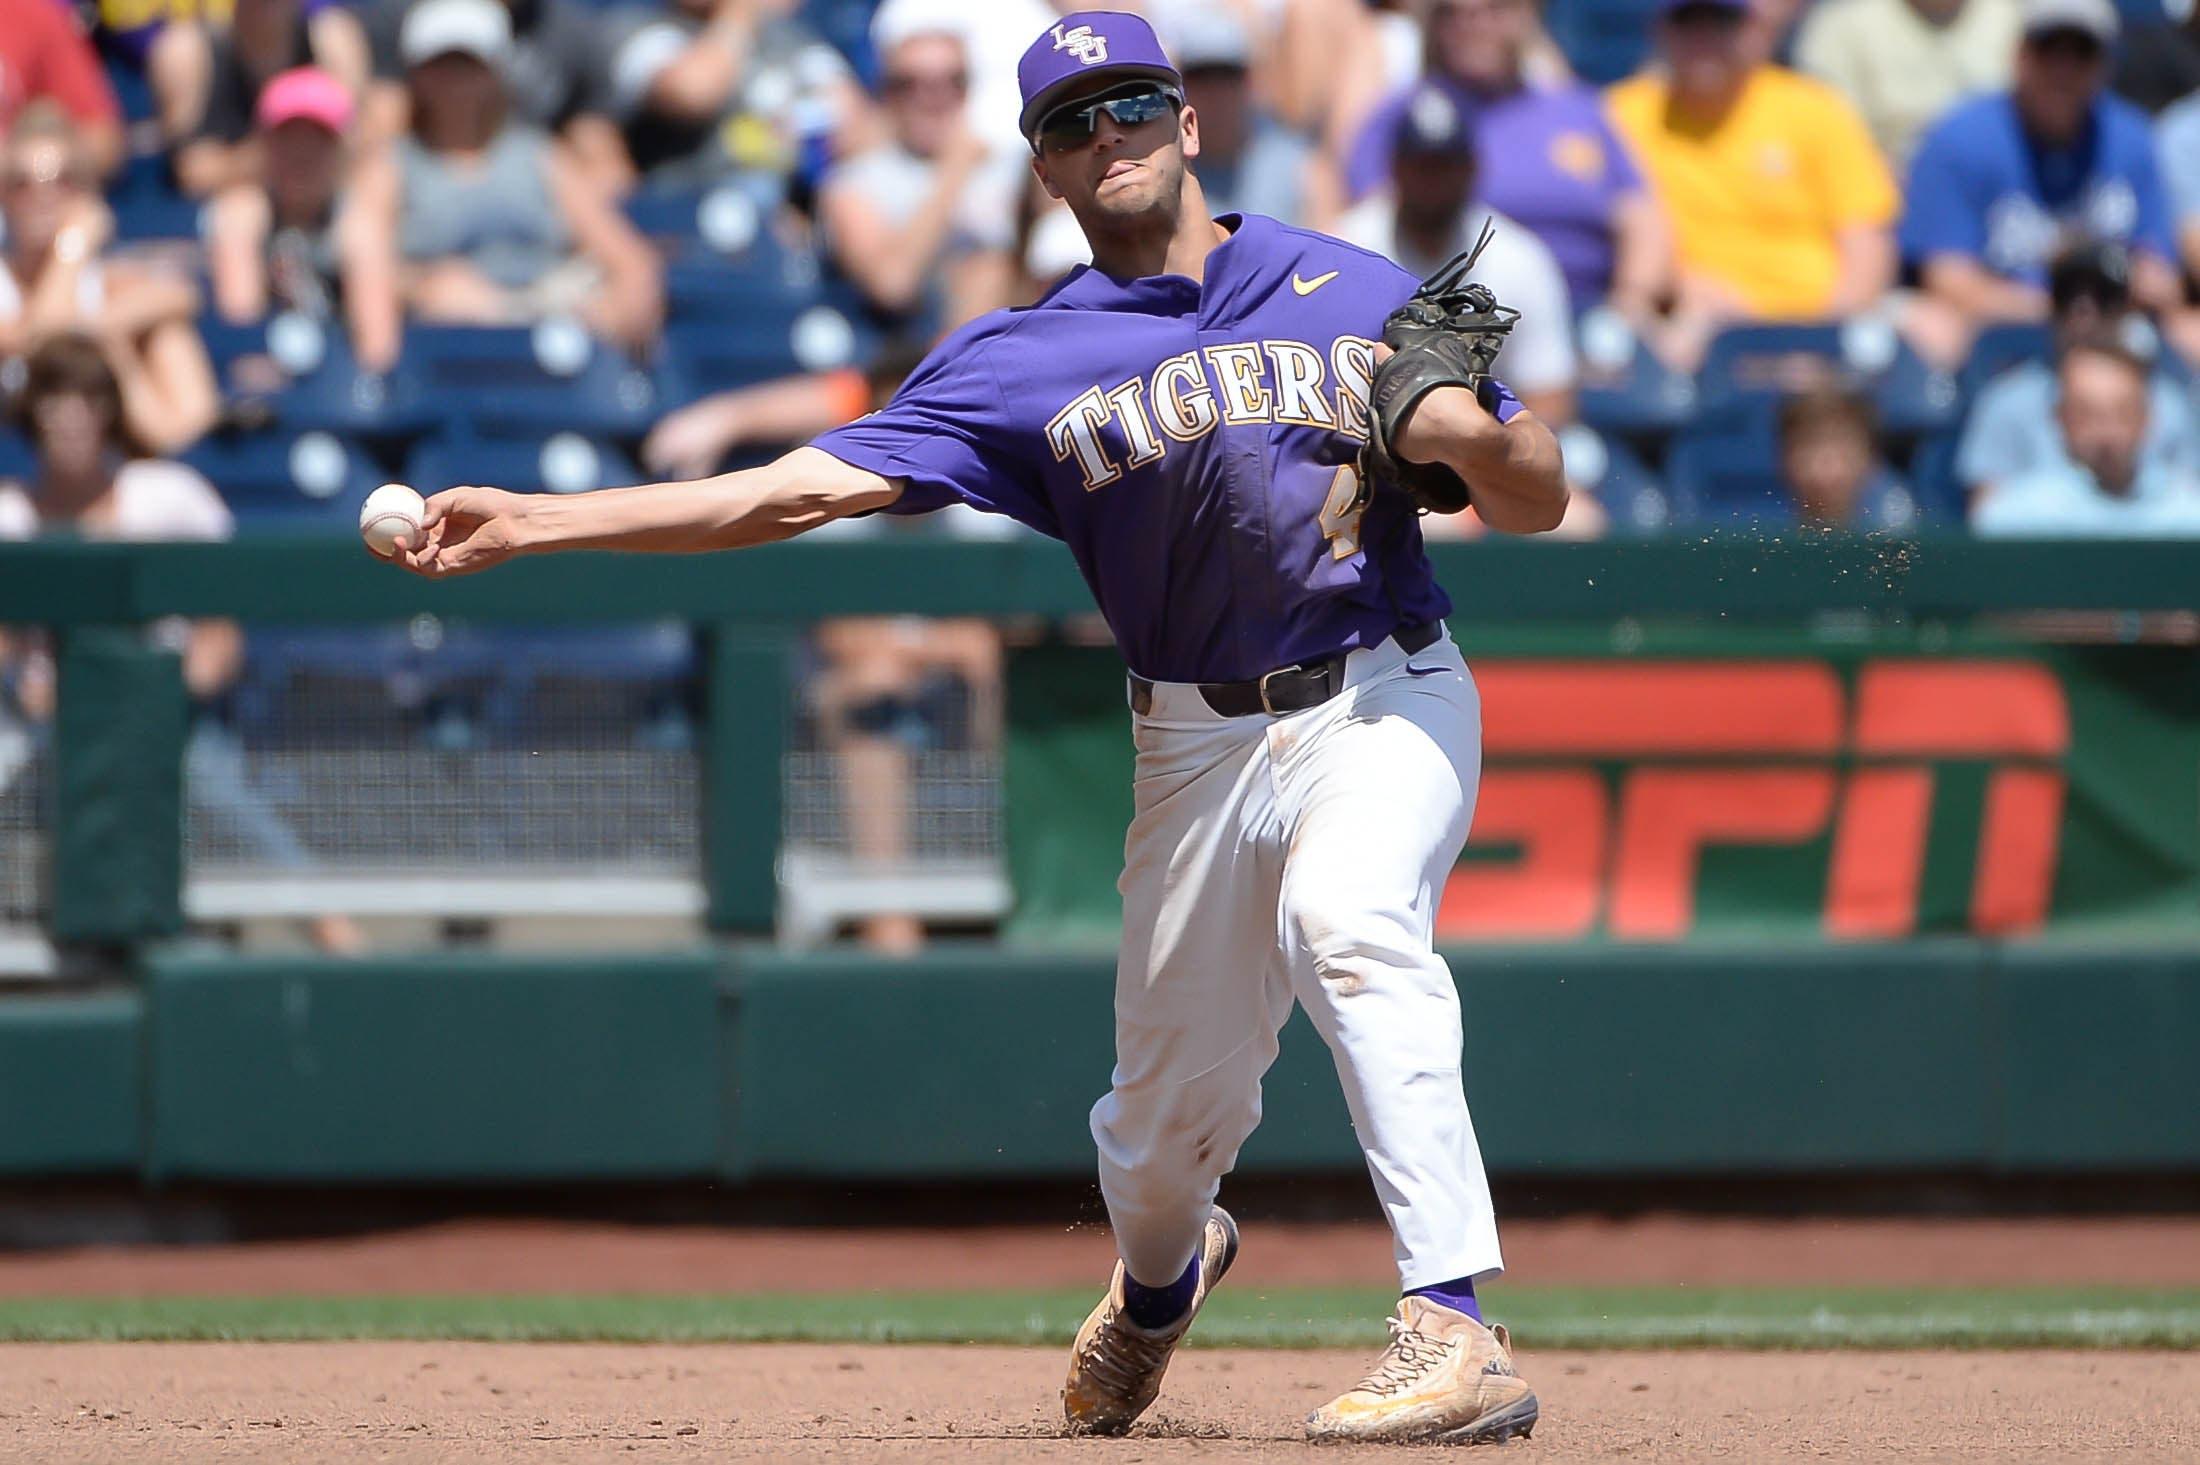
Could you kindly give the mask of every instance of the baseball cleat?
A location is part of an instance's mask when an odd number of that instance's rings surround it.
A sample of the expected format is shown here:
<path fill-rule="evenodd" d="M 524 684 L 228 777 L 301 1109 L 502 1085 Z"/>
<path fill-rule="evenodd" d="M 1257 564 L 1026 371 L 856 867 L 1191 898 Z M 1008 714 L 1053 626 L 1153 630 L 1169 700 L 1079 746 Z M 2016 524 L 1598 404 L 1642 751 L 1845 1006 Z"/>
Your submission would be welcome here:
<path fill-rule="evenodd" d="M 1125 1268 L 1118 1262 L 1106 1296 L 1085 1321 L 1076 1338 L 1063 1397 L 1066 1422 L 1072 1434 L 1121 1434 L 1154 1402 L 1172 1354 L 1213 1289 L 1234 1261 L 1240 1243 L 1237 1225 L 1219 1205 L 1213 1208 L 1204 1229 L 1199 1254 L 1199 1278 L 1192 1300 L 1183 1317 L 1166 1328 L 1151 1332 L 1134 1324 L 1124 1310 Z"/>
<path fill-rule="evenodd" d="M 1539 1416 L 1535 1392 L 1514 1372 L 1509 1336 L 1504 1326 L 1487 1327 L 1469 1316 L 1420 1297 L 1407 1296 L 1389 1321 L 1391 1342 L 1365 1380 L 1308 1416 L 1307 1438 L 1322 1443 L 1354 1442 L 1483 1444 L 1528 1437 Z"/>

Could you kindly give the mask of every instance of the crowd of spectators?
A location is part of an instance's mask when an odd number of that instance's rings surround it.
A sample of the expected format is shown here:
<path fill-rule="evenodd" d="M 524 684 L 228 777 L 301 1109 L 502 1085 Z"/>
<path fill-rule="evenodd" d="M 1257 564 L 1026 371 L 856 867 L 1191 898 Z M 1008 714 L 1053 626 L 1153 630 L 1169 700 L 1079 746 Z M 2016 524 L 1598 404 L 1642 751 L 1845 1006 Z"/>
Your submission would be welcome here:
<path fill-rule="evenodd" d="M 2200 534 L 2200 6 L 2104 0 L 1570 0 L 1547 14 L 1535 0 L 1121 0 L 1145 8 L 1180 66 L 1203 141 L 1194 166 L 1212 203 L 1334 233 L 1423 273 L 1494 225 L 1478 275 L 1524 315 L 1498 370 L 1563 436 L 1579 489 L 1566 534 L 1672 532 L 1737 523 L 1905 534 Z M 689 477 L 755 458 L 861 413 L 938 334 L 988 309 L 1031 301 L 1086 258 L 1074 221 L 1034 183 L 1016 126 L 1016 57 L 1069 3 L 1059 0 L 395 0 L 0 0 L 0 387 L 20 394 L 29 361 L 112 382 L 110 483 L 90 500 L 20 428 L 0 449 L 18 467 L 0 528 L 19 534 L 77 515 L 130 534 L 151 494 L 209 533 L 234 481 L 173 468 L 269 428 L 265 391 L 333 359 L 359 376 L 346 410 L 397 401 L 415 341 L 458 330 L 574 324 L 534 338 L 571 362 L 608 350 L 656 395 L 609 427 L 594 463 Z M 943 665 L 986 680 L 963 627 L 825 639 L 832 724 L 858 743 L 901 727 L 912 687 Z M 480 442 L 464 391 L 437 396 L 426 418 L 355 423 L 350 451 L 400 477 L 426 434 Z M 326 348 L 267 357 L 218 344 L 292 317 L 317 325 Z M 990 532 L 967 515 L 908 532 Z M 1430 530 L 1474 533 L 1471 514 Z"/>
<path fill-rule="evenodd" d="M 1672 444 L 1712 430 L 1686 404 L 1733 399 L 1731 339 L 1757 328 L 1868 327 L 1882 344 L 1863 356 L 1796 338 L 1823 368 L 1745 384 L 1765 422 L 1753 444 L 1870 436 L 1876 471 L 1904 483 L 1905 515 L 1855 511 L 1851 526 L 1951 528 L 2044 465 L 2083 466 L 2068 435 L 2066 354 L 2108 342 L 2145 367 L 2144 471 L 2101 495 L 2189 491 L 2200 464 L 2191 378 L 2200 353 L 2200 19 L 2107 0 L 1656 0 L 1650 9 L 1568 0 L 1593 23 L 1560 26 L 1532 0 L 1140 0 L 1175 54 L 1203 135 L 1196 168 L 1213 203 L 1332 232 L 1422 272 L 1495 225 L 1479 274 L 1524 315 L 1500 368 L 1540 416 L 1600 442 L 1582 456 L 1572 533 L 1635 532 L 1722 518 L 1722 505 L 1660 483 Z M 1084 259 L 1074 223 L 1034 185 L 1013 121 L 1015 56 L 1064 0 L 1056 0 L 310 0 L 0 1 L 0 359 L 16 361 L 59 332 L 94 341 L 116 377 L 133 438 L 152 453 L 182 454 L 212 430 L 248 427 L 239 385 L 199 338 L 288 315 L 319 322 L 370 377 L 403 370 L 408 325 L 511 327 L 564 318 L 654 372 L 685 317 L 680 283 L 767 247 L 793 289 L 827 289 L 855 328 L 749 354 L 732 383 L 690 369 L 621 446 L 657 471 L 699 472 L 775 446 L 755 391 L 793 393 L 789 432 L 860 404 L 839 373 L 882 344 L 906 353 L 982 311 L 1031 300 Z M 1938 418 L 1870 410 L 1889 377 L 1937 382 Z M 1617 460 L 1654 485 L 1648 510 L 1594 479 Z M 148 199 L 196 210 L 195 230 L 133 228 Z M 708 202 L 668 229 L 663 201 L 715 196 L 725 236 L 713 241 Z M 1779 450 L 1758 447 L 1766 484 L 1793 479 Z M 1810 495 L 1807 522 L 1864 493 Z"/>

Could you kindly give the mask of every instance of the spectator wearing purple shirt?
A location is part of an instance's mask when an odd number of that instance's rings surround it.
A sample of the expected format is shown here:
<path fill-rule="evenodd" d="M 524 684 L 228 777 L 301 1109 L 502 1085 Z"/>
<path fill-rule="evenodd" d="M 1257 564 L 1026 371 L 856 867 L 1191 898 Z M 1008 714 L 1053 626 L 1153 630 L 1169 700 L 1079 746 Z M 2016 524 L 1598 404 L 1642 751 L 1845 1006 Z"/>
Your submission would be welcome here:
<path fill-rule="evenodd" d="M 1539 84 L 1527 76 L 1524 63 L 1537 29 L 1533 0 L 1435 0 L 1428 13 L 1426 41 L 1427 81 L 1457 91 L 1463 109 L 1476 116 L 1482 163 L 1480 200 L 1536 234 L 1556 256 L 1577 308 L 1604 302 L 1631 320 L 1647 321 L 1668 284 L 1671 243 L 1656 205 L 1627 150 L 1611 129 L 1596 91 L 1577 84 Z M 1417 88 L 1408 86 L 1376 108 L 1351 142 L 1343 163 L 1346 196 L 1356 200 L 1387 181 L 1390 141 Z"/>

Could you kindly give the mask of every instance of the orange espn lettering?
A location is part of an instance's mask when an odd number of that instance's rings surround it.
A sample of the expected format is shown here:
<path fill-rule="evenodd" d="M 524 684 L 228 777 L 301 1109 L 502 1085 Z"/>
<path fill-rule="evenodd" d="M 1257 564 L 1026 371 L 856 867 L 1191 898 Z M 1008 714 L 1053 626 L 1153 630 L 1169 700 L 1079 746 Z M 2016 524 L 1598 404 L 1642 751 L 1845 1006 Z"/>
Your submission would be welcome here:
<path fill-rule="evenodd" d="M 1807 661 L 1493 662 L 1476 668 L 1484 708 L 1487 757 L 1471 845 L 1518 847 L 1514 860 L 1462 863 L 1443 889 L 1436 929 L 1446 939 L 1574 939 L 1602 926 L 1617 939 L 1678 941 L 1692 929 L 1702 852 L 1715 845 L 1792 845 L 1832 833 L 1821 919 L 1835 939 L 1887 939 L 1915 932 L 1938 759 L 1991 760 L 1970 905 L 1971 929 L 1999 934 L 2037 929 L 2050 905 L 2066 781 L 2057 763 L 2070 747 L 2069 713 L 2060 683 L 2044 666 L 2020 661 L 1876 661 L 1859 669 L 1852 700 L 1831 665 Z M 1624 763 L 1614 796 L 1593 760 Z"/>

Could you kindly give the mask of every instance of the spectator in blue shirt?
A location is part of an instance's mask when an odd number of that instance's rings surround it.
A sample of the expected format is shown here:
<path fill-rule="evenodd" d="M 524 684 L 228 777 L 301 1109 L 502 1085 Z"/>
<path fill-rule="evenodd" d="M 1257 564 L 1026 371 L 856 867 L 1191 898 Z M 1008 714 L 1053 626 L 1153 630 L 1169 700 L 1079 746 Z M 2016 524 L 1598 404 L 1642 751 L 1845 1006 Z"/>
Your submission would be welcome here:
<path fill-rule="evenodd" d="M 2013 87 L 1960 104 L 1928 132 L 1911 166 L 1900 238 L 1906 263 L 1915 271 L 1927 297 L 1926 315 L 1948 318 L 1940 329 L 1924 328 L 1919 344 L 1944 359 L 1955 354 L 1970 330 L 1992 322 L 2045 320 L 2049 314 L 2048 269 L 2055 256 L 2088 239 L 2112 240 L 2130 247 L 2132 298 L 2146 311 L 2171 311 L 2182 301 L 2170 217 L 2147 120 L 2135 107 L 2105 92 L 2109 51 L 2119 28 L 2113 0 L 2027 0 Z"/>
<path fill-rule="evenodd" d="M 1956 476 L 1974 503 L 1984 502 L 1996 488 L 2063 461 L 2063 439 L 2056 420 L 2059 386 L 2055 366 L 2048 360 L 2027 361 L 1996 376 L 1978 394 L 1967 418 L 1956 456 Z M 2152 338 L 2145 320 L 2130 309 L 2128 252 L 2118 245 L 2094 244 L 2071 252 L 2055 262 L 2050 283 L 2055 338 L 2059 347 L 2102 336 L 2123 340 Z M 2200 469 L 2200 421 L 2182 385 L 2158 369 L 2150 382 L 2146 430 L 2140 450 L 2145 464 Z"/>
<path fill-rule="evenodd" d="M 2059 460 L 1994 489 L 1972 510 L 1973 529 L 1981 535 L 2020 537 L 2200 537 L 2200 478 L 2187 467 L 2150 462 L 2142 451 L 2148 428 L 2148 364 L 2108 336 L 2077 342 L 2064 352 L 2058 372 L 2060 390 L 2056 418 L 2065 449 Z"/>
<path fill-rule="evenodd" d="M 2191 279 L 2200 280 L 2200 91 L 2196 91 L 2164 111 L 2156 121 L 2157 153 L 2167 192 L 2183 270 Z M 2189 359 L 2200 361 L 2200 329 L 2192 321 L 2193 312 L 2187 312 L 2183 323 L 2181 347 Z"/>

